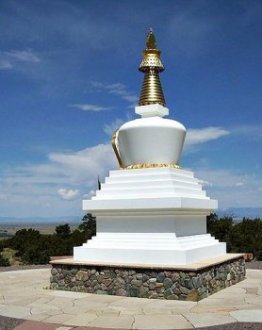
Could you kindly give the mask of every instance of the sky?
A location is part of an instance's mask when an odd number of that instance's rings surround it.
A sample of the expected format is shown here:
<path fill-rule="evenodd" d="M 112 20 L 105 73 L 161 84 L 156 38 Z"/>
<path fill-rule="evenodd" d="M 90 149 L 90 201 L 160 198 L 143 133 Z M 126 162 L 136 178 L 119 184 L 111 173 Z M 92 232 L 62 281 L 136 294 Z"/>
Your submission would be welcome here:
<path fill-rule="evenodd" d="M 110 143 L 112 132 L 125 122 L 137 118 L 134 111 L 140 92 L 143 76 L 138 70 L 148 30 L 153 28 L 165 70 L 160 77 L 171 119 L 182 122 L 187 129 L 187 136 L 181 160 L 181 167 L 194 171 L 196 177 L 204 181 L 209 197 L 218 200 L 220 210 L 232 207 L 262 207 L 261 146 L 262 129 L 261 98 L 262 44 L 261 40 L 262 22 L 262 2 L 254 0 L 164 0 L 123 1 L 107 0 L 72 1 L 60 0 L 0 0 L 0 216 L 13 217 L 49 217 L 82 215 L 82 199 L 91 197 L 97 185 L 97 176 L 103 181 L 110 171 L 119 168 Z"/>

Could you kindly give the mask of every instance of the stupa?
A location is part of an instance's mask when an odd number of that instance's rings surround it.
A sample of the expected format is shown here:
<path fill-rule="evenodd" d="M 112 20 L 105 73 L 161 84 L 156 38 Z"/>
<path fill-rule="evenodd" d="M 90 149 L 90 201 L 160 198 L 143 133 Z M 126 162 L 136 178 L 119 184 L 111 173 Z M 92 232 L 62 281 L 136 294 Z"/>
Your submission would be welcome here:
<path fill-rule="evenodd" d="M 160 58 L 160 52 L 157 48 L 154 35 L 151 30 L 147 37 L 146 44 L 139 70 L 144 73 L 144 78 L 139 103 L 134 112 L 142 117 L 123 124 L 113 135 L 112 144 L 120 166 L 119 170 L 111 171 L 109 176 L 101 186 L 92 199 L 83 201 L 83 209 L 96 216 L 97 226 L 97 235 L 82 246 L 74 248 L 74 260 L 90 260 L 98 262 L 106 262 L 171 265 L 176 264 L 184 265 L 204 259 L 219 256 L 226 254 L 226 244 L 219 242 L 206 232 L 206 216 L 217 207 L 217 201 L 210 199 L 203 190 L 200 181 L 194 177 L 193 172 L 180 168 L 179 161 L 186 133 L 185 127 L 177 121 L 163 118 L 169 114 L 169 110 L 166 106 L 164 96 L 159 77 L 159 73 L 165 70 Z"/>
<path fill-rule="evenodd" d="M 222 288 L 244 279 L 245 271 L 243 256 L 239 254 L 226 254 L 226 244 L 219 241 L 206 232 L 206 216 L 217 207 L 217 201 L 209 198 L 203 189 L 200 180 L 194 177 L 194 173 L 180 167 L 179 163 L 186 133 L 184 125 L 174 120 L 163 118 L 169 115 L 160 81 L 159 75 L 164 69 L 152 30 L 147 35 L 145 51 L 139 69 L 144 75 L 144 79 L 138 106 L 134 109 L 139 118 L 125 123 L 113 134 L 112 144 L 120 169 L 111 171 L 102 186 L 91 199 L 83 201 L 83 209 L 96 217 L 97 227 L 97 234 L 81 246 L 74 248 L 73 258 L 53 261 L 54 274 L 59 273 L 51 278 L 51 288 L 70 289 L 89 292 L 153 298 L 181 299 L 198 300 Z"/>

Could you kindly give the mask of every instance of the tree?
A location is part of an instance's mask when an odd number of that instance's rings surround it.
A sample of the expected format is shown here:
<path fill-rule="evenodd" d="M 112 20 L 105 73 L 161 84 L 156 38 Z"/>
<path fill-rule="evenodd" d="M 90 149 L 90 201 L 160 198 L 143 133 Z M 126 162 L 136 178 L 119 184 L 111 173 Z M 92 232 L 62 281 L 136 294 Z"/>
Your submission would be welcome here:
<path fill-rule="evenodd" d="M 222 242 L 226 242 L 227 244 L 227 251 L 231 253 L 232 247 L 232 239 L 231 239 L 233 227 L 233 218 L 230 216 L 226 216 L 222 218 L 218 218 L 218 217 L 215 213 L 211 213 L 207 218 L 207 231 L 213 236 L 217 239 Z"/>
<path fill-rule="evenodd" d="M 91 213 L 87 213 L 82 219 L 82 223 L 78 227 L 80 231 L 84 232 L 86 240 L 91 238 L 92 236 L 96 234 L 96 217 L 92 216 L 92 214 Z"/>
<path fill-rule="evenodd" d="M 71 229 L 69 225 L 69 224 L 65 223 L 67 224 L 56 226 L 55 231 L 56 231 L 56 235 L 62 238 L 67 238 L 69 237 L 71 233 Z"/>

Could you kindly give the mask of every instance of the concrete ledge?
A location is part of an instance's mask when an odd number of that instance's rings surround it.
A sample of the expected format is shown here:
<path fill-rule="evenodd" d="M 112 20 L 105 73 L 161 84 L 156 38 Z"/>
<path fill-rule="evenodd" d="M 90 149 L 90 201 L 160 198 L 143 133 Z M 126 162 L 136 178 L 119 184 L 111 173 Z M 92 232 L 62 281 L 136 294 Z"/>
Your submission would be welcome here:
<path fill-rule="evenodd" d="M 73 259 L 65 259 L 55 260 L 51 262 L 52 266 L 50 282 L 50 289 L 83 292 L 101 294 L 144 298 L 198 301 L 218 291 L 242 281 L 245 277 L 245 262 L 242 254 L 235 254 L 207 260 L 200 263 L 183 266 L 176 265 L 169 267 L 164 267 L 160 265 L 139 265 L 123 264 L 119 265 L 113 264 L 104 264 L 74 261 Z"/>
<path fill-rule="evenodd" d="M 164 266 L 160 264 L 155 264 L 147 265 L 141 264 L 127 263 L 97 262 L 85 260 L 85 261 L 74 260 L 74 257 L 55 257 L 54 261 L 51 256 L 50 264 L 55 265 L 59 264 L 62 265 L 97 266 L 115 268 L 122 268 L 147 269 L 170 270 L 176 270 L 195 271 L 214 266 L 225 262 L 232 261 L 237 259 L 244 258 L 244 254 L 238 254 L 228 253 L 228 254 L 214 258 L 205 259 L 196 263 L 185 265 L 166 265 Z"/>

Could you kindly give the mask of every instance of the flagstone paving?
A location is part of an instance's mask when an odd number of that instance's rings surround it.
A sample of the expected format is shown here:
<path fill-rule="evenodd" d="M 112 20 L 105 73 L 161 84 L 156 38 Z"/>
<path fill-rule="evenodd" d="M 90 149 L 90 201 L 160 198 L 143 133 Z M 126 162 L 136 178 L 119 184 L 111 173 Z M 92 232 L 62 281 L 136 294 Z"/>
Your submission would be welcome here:
<path fill-rule="evenodd" d="M 159 300 L 113 296 L 98 295 L 74 292 L 48 290 L 50 269 L 30 269 L 32 270 L 13 271 L 0 273 L 0 315 L 25 320 L 16 326 L 15 330 L 79 330 L 100 328 L 109 329 L 188 329 L 241 322 L 261 322 L 262 329 L 262 270 L 247 270 L 247 279 L 233 286 L 216 293 L 209 297 L 198 302 Z"/>

